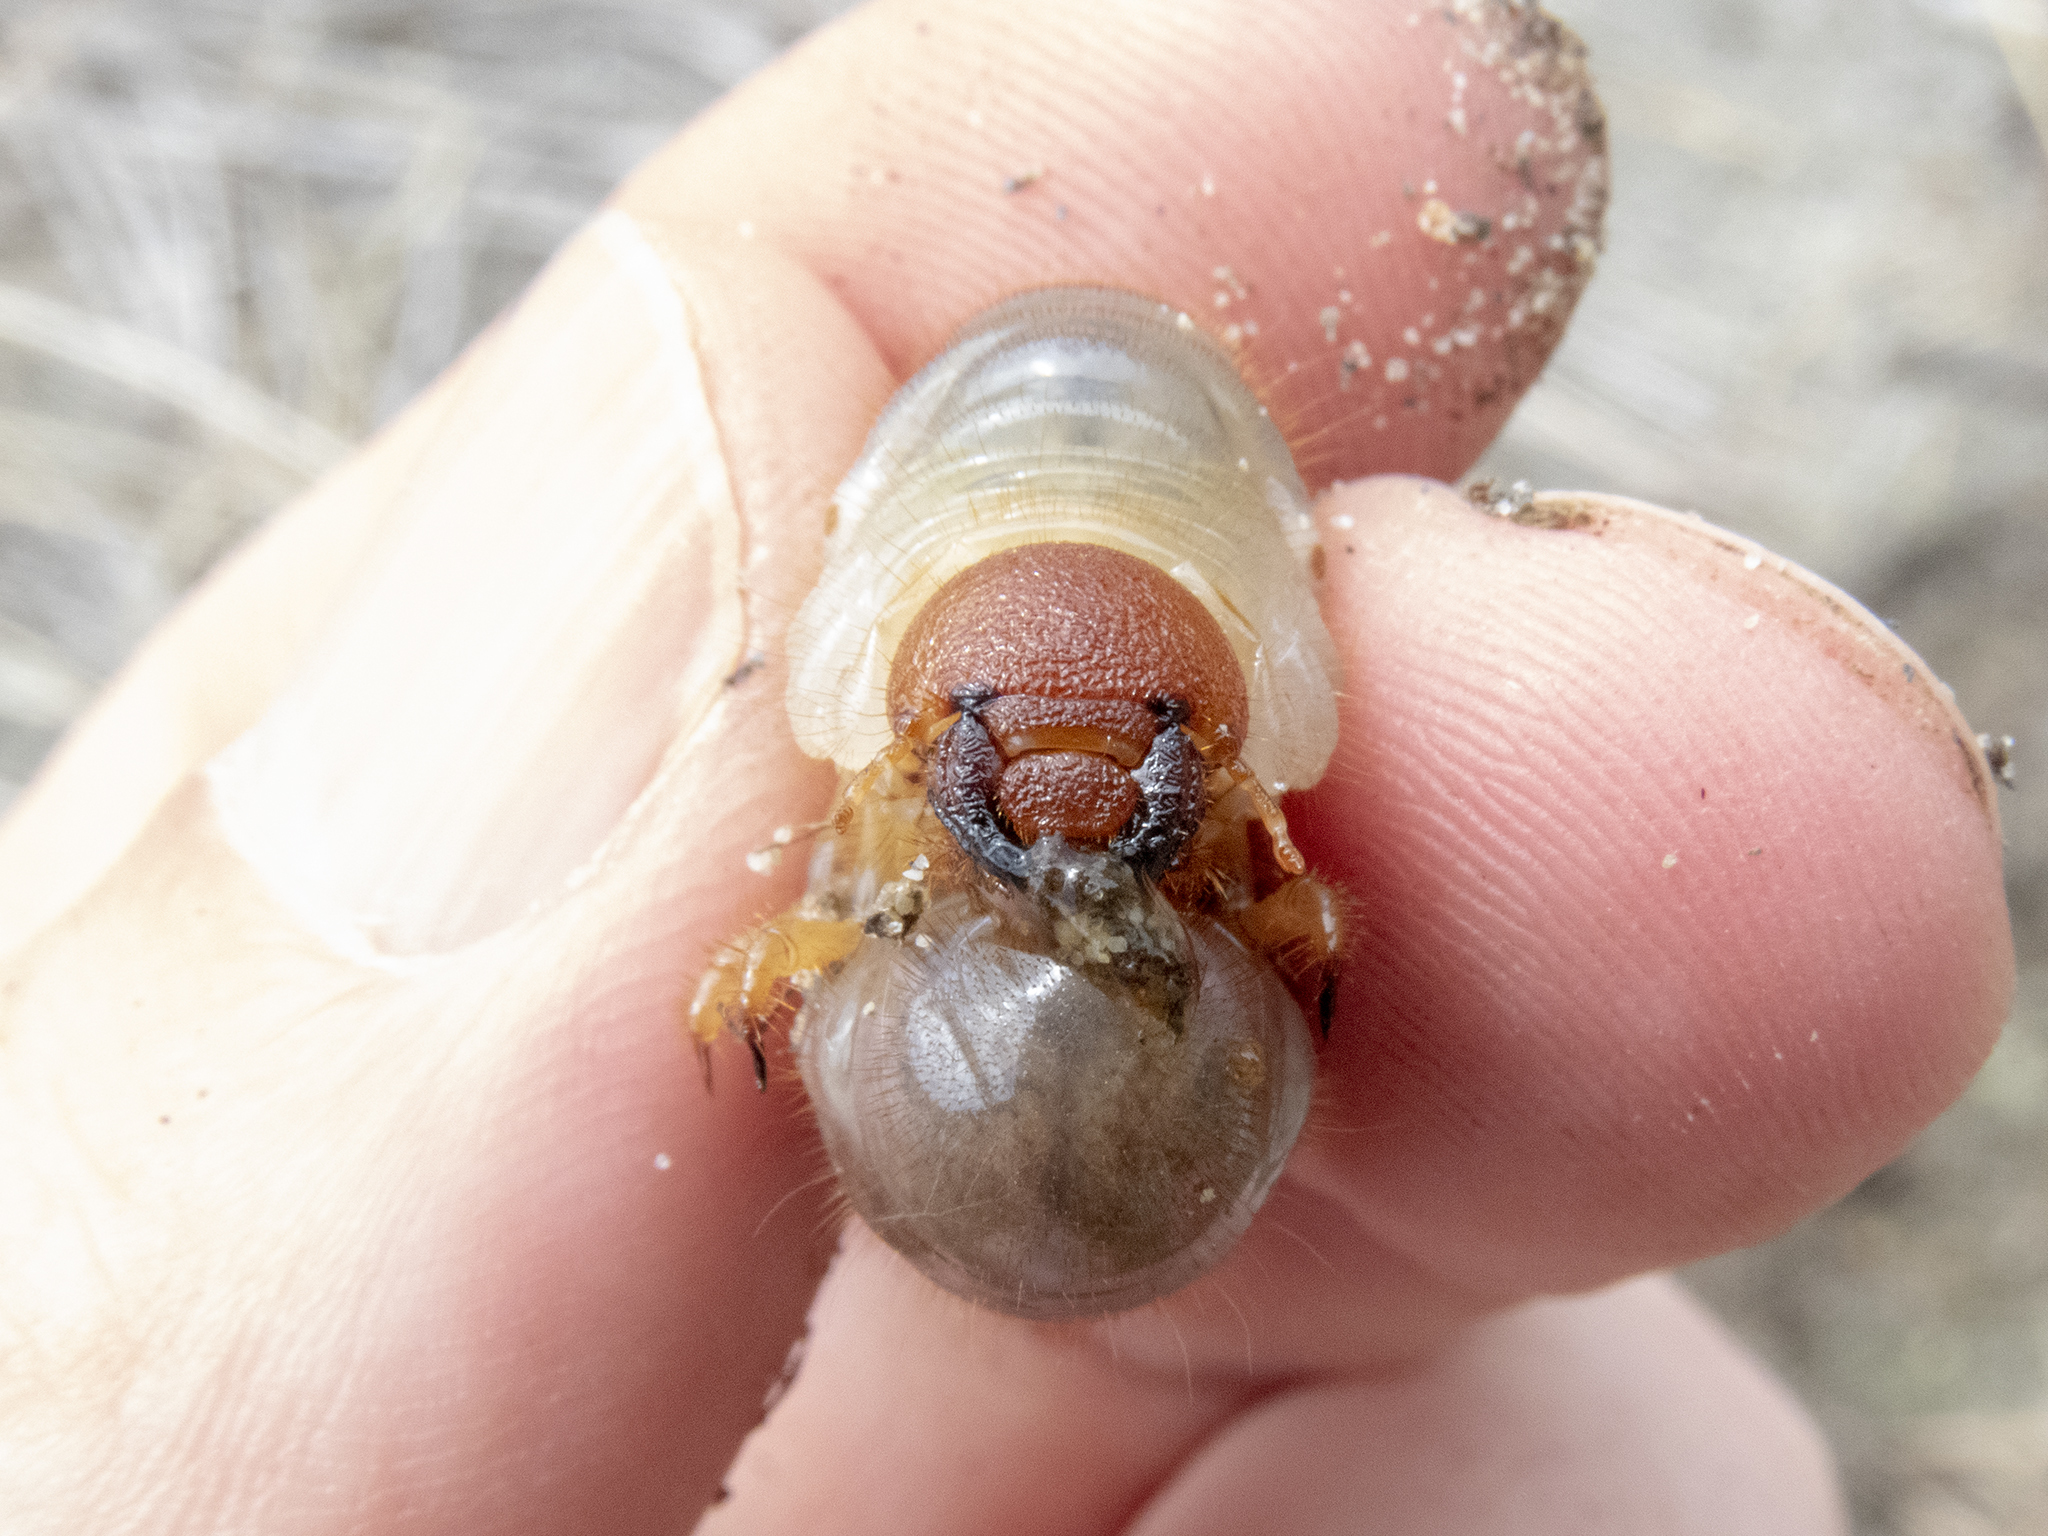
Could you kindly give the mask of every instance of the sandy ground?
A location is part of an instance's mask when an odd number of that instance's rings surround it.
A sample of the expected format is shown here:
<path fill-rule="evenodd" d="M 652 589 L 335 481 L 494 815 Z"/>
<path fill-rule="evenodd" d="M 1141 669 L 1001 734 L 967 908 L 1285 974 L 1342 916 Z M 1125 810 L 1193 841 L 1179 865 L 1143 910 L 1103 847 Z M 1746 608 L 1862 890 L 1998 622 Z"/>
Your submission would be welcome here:
<path fill-rule="evenodd" d="M 1842 1204 L 1771 1244 L 1695 1267 L 1691 1281 L 1813 1404 L 1839 1447 L 1865 1536 L 1971 1536 L 2048 1531 L 2048 779 L 2028 769 L 2048 763 L 2048 261 L 2048 171 L 2023 87 L 2048 125 L 2048 0 L 1556 0 L 1591 46 L 1610 115 L 1616 186 L 1608 252 L 1563 350 L 1481 470 L 1544 485 L 1606 488 L 1698 510 L 1820 570 L 1888 618 L 1954 688 L 1979 728 L 2015 736 L 2021 786 L 2004 801 L 2022 993 L 2004 1044 L 1961 1105 Z M 837 7 L 817 0 L 0 0 L 0 798 L 9 797 L 137 638 L 221 551 L 413 394 L 499 308 L 620 175 L 710 98 Z"/>

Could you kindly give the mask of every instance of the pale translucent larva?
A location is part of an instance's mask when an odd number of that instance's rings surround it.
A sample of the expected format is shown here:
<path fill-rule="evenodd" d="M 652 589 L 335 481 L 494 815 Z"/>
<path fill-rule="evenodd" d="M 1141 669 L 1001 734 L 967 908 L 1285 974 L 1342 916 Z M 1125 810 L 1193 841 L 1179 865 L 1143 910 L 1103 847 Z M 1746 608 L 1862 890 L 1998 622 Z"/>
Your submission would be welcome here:
<path fill-rule="evenodd" d="M 845 1193 L 867 1223 L 938 1282 L 976 1302 L 1032 1318 L 1076 1317 L 1131 1307 L 1170 1292 L 1212 1267 L 1243 1231 L 1279 1173 L 1306 1115 L 1315 1051 L 1297 999 L 1329 1012 L 1338 943 L 1335 897 L 1305 872 L 1261 783 L 1298 789 L 1319 777 L 1335 744 L 1333 649 L 1315 604 L 1306 496 L 1281 438 L 1221 352 L 1172 309 L 1125 293 L 1057 288 L 1023 295 L 988 311 L 899 393 L 841 488 L 824 574 L 790 630 L 790 718 L 801 746 L 855 774 L 815 852 L 805 900 L 738 946 L 699 992 L 700 1039 L 722 1019 L 755 1041 L 800 991 L 792 1044 Z M 1008 581 L 1017 566 L 1030 594 L 1110 591 L 1165 605 L 1203 658 L 1186 687 L 1092 688 L 1089 657 L 1060 656 L 1058 686 L 977 683 L 991 641 L 983 612 L 958 683 L 890 704 L 898 642 L 943 628 L 959 592 Z M 1029 757 L 1057 784 L 1107 784 L 1142 811 L 1111 810 L 1090 844 L 1029 820 L 985 786 Z M 972 772 L 956 769 L 957 731 L 980 733 Z M 1133 835 L 1162 803 L 1165 842 Z"/>
<path fill-rule="evenodd" d="M 1275 793 L 1308 787 L 1319 778 L 1335 746 L 1334 651 L 1317 607 L 1308 567 L 1317 541 L 1304 489 L 1283 439 L 1220 349 L 1172 307 L 1114 290 L 1059 288 L 1024 293 L 985 312 L 897 394 L 838 493 L 825 571 L 789 630 L 791 725 L 804 752 L 858 771 L 892 740 L 883 698 L 895 645 L 914 616 L 948 578 L 991 553 L 1026 541 L 1057 539 L 1109 545 L 1165 569 L 1204 602 L 1239 655 L 1252 703 L 1244 761 Z"/>

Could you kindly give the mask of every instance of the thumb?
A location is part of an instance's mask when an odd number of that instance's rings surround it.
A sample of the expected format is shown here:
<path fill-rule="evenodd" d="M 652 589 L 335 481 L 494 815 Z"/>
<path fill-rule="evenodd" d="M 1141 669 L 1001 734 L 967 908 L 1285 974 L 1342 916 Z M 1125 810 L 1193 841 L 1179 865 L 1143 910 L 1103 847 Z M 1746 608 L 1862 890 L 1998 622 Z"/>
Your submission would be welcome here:
<path fill-rule="evenodd" d="M 94 886 L 12 955 L 6 980 L 0 1205 L 0 1311 L 18 1332 L 0 1400 L 11 1443 L 59 1445 L 4 1500 L 67 1528 L 103 1528 L 182 1489 L 202 1525 L 281 1527 L 341 1507 L 379 1529 L 671 1524 L 700 1508 L 762 1401 L 821 1269 L 815 1211 L 768 1208 L 816 1170 L 797 1114 L 762 1114 L 751 1093 L 704 1094 L 674 1027 L 706 942 L 788 896 L 788 875 L 750 876 L 743 859 L 776 825 L 815 817 L 830 783 L 782 742 L 775 632 L 813 576 L 805 531 L 891 384 L 868 343 L 807 275 L 768 256 L 663 244 L 615 212 L 564 252 L 511 320 L 486 337 L 408 421 L 226 576 L 145 666 L 201 674 L 239 622 L 245 649 L 296 602 L 333 615 L 289 686 L 263 699 L 258 659 L 216 701 L 261 714 L 210 766 L 141 807 L 204 722 L 131 767 L 129 810 L 148 822 Z M 355 547 L 338 570 L 294 552 Z"/>

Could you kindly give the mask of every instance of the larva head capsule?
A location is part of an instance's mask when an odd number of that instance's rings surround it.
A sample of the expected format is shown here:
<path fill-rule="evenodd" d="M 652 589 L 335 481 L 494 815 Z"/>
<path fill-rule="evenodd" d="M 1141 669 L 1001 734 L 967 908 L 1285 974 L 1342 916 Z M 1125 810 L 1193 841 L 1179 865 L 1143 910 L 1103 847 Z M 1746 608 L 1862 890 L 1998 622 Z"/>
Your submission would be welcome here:
<path fill-rule="evenodd" d="M 1328 1007 L 1337 943 L 1334 899 L 1305 872 L 1260 777 L 1291 788 L 1314 782 L 1334 745 L 1333 654 L 1313 600 L 1306 500 L 1283 443 L 1221 353 L 1165 306 L 1100 290 L 1045 290 L 996 307 L 899 393 L 842 489 L 825 575 L 792 626 L 790 713 L 800 744 L 857 772 L 816 858 L 796 932 L 846 935 L 787 968 L 804 990 L 795 1050 L 849 1200 L 877 1232 L 942 1284 L 981 1303 L 1030 1317 L 1071 1317 L 1135 1306 L 1207 1270 L 1241 1233 L 1278 1173 L 1306 1113 L 1314 1056 L 1299 1003 Z"/>
<path fill-rule="evenodd" d="M 1045 833 L 1105 845 L 1153 877 L 1171 867 L 1204 818 L 1208 769 L 1235 759 L 1245 734 L 1247 708 L 1243 674 L 1218 625 L 1188 591 L 1155 566 L 1103 546 L 1066 542 L 1017 546 L 989 556 L 950 579 L 918 614 L 896 652 L 887 699 L 896 735 L 924 750 L 930 806 L 967 854 L 996 876 L 1018 880 L 1024 848 Z"/>

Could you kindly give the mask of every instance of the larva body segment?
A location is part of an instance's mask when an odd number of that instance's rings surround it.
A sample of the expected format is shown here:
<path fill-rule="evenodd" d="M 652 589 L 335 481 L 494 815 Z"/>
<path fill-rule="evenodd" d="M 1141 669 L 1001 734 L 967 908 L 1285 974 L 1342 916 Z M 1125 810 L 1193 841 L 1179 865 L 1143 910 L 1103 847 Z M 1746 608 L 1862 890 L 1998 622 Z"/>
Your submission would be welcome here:
<path fill-rule="evenodd" d="M 1030 1318 L 1065 1318 L 1118 1310 L 1165 1295 L 1211 1268 L 1242 1232 L 1278 1175 L 1305 1117 L 1315 1060 L 1304 1007 L 1328 1029 L 1340 935 L 1335 896 L 1306 872 L 1267 787 L 1302 787 L 1319 777 L 1335 745 L 1334 653 L 1313 599 L 1313 527 L 1286 446 L 1219 350 L 1168 307 L 1118 292 L 1062 288 L 1022 295 L 989 311 L 900 392 L 841 489 L 823 577 L 791 628 L 789 714 L 799 743 L 848 775 L 799 905 L 744 938 L 704 977 L 691 1018 L 701 1042 L 728 1028 L 750 1040 L 785 1022 L 825 1142 L 854 1210 L 933 1279 L 973 1301 Z"/>
<path fill-rule="evenodd" d="M 1106 545 L 1167 571 L 1203 602 L 1228 638 L 1246 677 L 1251 719 L 1242 759 L 1276 794 L 1315 783 L 1335 746 L 1334 651 L 1316 605 L 1308 563 L 1317 542 L 1305 492 L 1284 441 L 1222 351 L 1169 306 L 1112 290 L 1052 289 L 1026 293 L 988 310 L 897 394 L 839 491 L 824 575 L 791 626 L 790 720 L 802 750 L 856 772 L 888 746 L 893 734 L 885 702 L 890 662 L 907 627 L 944 582 L 988 555 L 1023 543 L 1058 540 Z"/>

